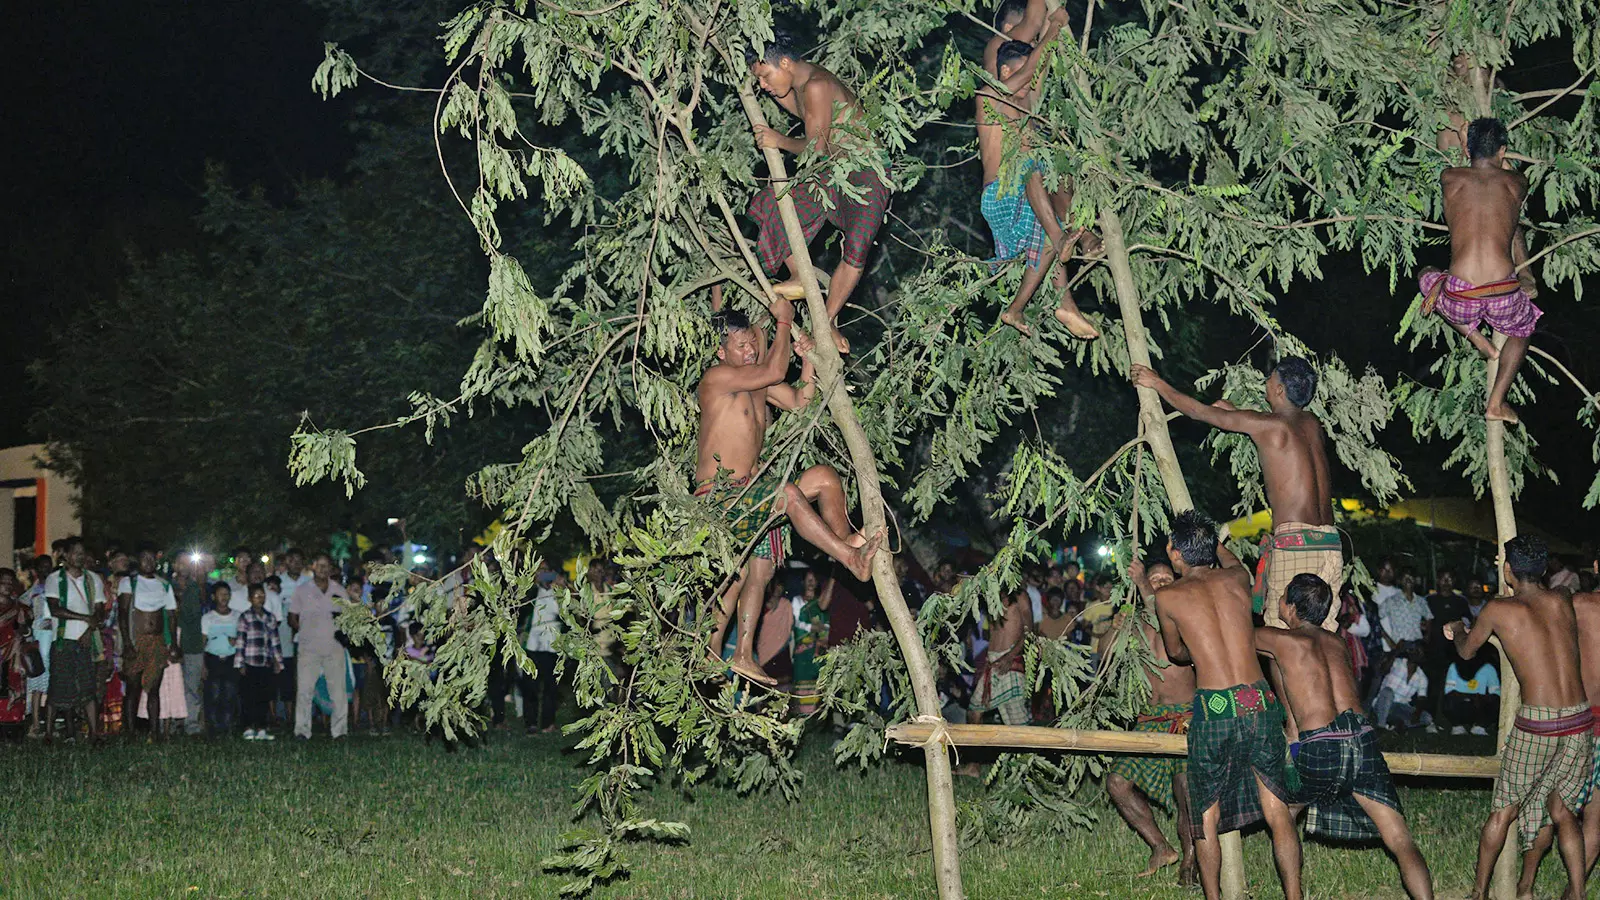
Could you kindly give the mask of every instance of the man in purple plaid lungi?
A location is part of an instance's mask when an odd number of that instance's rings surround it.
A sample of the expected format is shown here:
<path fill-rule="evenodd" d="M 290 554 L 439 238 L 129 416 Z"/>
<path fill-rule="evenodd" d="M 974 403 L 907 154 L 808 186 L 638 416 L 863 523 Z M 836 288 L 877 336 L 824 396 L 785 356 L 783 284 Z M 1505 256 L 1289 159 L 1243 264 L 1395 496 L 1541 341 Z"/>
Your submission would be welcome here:
<path fill-rule="evenodd" d="M 801 59 L 786 37 L 780 33 L 760 54 L 750 54 L 749 64 L 762 89 L 805 124 L 805 137 L 791 137 L 761 124 L 754 128 L 757 146 L 799 154 L 809 147 L 821 154 L 832 154 L 854 136 L 834 126 L 864 127 L 864 120 L 853 92 L 828 70 Z M 860 199 L 852 199 L 843 189 L 827 182 L 827 175 L 788 186 L 806 243 L 813 241 L 825 222 L 832 222 L 844 237 L 841 260 L 832 274 L 825 306 L 834 321 L 859 282 L 877 233 L 887 215 L 892 191 L 873 168 L 863 168 L 849 174 L 848 181 Z M 759 225 L 757 253 L 763 270 L 770 276 L 782 265 L 788 268 L 791 278 L 775 286 L 779 295 L 798 300 L 804 295 L 791 259 L 790 243 L 780 216 L 776 186 L 768 184 L 752 198 L 747 212 Z M 849 352 L 849 342 L 835 329 L 835 340 L 841 353 Z"/>
<path fill-rule="evenodd" d="M 1517 424 L 1516 411 L 1506 404 L 1506 395 L 1525 354 L 1528 342 L 1542 311 L 1531 302 L 1539 294 L 1527 264 L 1527 251 L 1519 224 L 1520 211 L 1528 193 L 1527 178 L 1506 166 L 1507 129 L 1499 119 L 1481 117 L 1470 124 L 1467 135 L 1468 166 L 1447 168 L 1441 175 L 1445 218 L 1451 233 L 1451 265 L 1448 273 L 1431 267 L 1420 272 L 1419 285 L 1423 295 L 1422 314 L 1437 311 L 1486 358 L 1501 361 L 1487 404 L 1486 419 Z M 1484 321 L 1508 339 L 1499 351 L 1477 328 Z"/>

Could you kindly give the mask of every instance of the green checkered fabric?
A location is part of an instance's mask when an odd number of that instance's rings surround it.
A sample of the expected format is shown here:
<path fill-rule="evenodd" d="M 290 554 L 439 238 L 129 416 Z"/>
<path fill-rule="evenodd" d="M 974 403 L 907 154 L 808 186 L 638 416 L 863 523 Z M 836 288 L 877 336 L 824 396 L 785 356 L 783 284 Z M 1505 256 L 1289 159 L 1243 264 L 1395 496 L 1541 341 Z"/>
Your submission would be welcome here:
<path fill-rule="evenodd" d="M 1295 802 L 1309 804 L 1306 822 L 1306 832 L 1339 841 L 1367 841 L 1379 838 L 1378 829 L 1354 797 L 1359 794 L 1399 811 L 1401 807 L 1392 779 L 1369 723 L 1360 713 L 1345 710 L 1326 727 L 1300 733 L 1300 750 L 1294 763 L 1301 783 L 1295 794 Z M 1354 736 L 1330 739 L 1324 735 L 1347 733 Z"/>
<path fill-rule="evenodd" d="M 1193 719 L 1188 736 L 1188 782 L 1191 799 L 1191 820 L 1194 827 L 1200 829 L 1205 811 L 1220 804 L 1219 833 L 1237 830 L 1264 818 L 1256 785 L 1256 777 L 1277 797 L 1287 803 L 1291 795 L 1286 783 L 1287 742 L 1284 736 L 1284 712 L 1264 679 L 1251 685 L 1240 685 L 1221 691 L 1200 690 L 1196 694 Z"/>
<path fill-rule="evenodd" d="M 1512 805 L 1518 807 L 1518 831 L 1523 851 L 1530 848 L 1538 831 L 1552 822 L 1545 800 L 1552 792 L 1558 794 L 1570 811 L 1577 812 L 1587 802 L 1594 764 L 1594 735 L 1590 732 L 1560 736 L 1535 735 L 1514 727 L 1509 734 L 1503 753 L 1499 778 L 1496 782 L 1490 811 L 1497 811 Z M 1532 721 L 1545 721 L 1572 716 L 1588 710 L 1585 705 L 1566 708 L 1521 706 L 1517 716 Z"/>
<path fill-rule="evenodd" d="M 1118 757 L 1111 764 L 1110 771 L 1130 781 L 1152 802 L 1170 811 L 1175 809 L 1173 798 L 1173 779 L 1187 772 L 1187 760 L 1182 757 L 1167 757 L 1141 754 Z M 1186 704 L 1152 704 L 1138 717 L 1131 730 L 1137 732 L 1184 734 L 1188 729 L 1192 709 Z"/>

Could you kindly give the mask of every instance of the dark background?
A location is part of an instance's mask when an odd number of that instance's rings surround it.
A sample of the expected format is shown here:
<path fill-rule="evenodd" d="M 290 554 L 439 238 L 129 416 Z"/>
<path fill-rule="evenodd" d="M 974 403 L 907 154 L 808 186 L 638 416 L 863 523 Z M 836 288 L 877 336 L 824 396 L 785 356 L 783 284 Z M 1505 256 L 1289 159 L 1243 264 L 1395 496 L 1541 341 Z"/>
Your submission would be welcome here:
<path fill-rule="evenodd" d="M 259 185 L 269 196 L 284 195 L 300 179 L 341 174 L 354 151 L 347 100 L 324 103 L 310 89 L 310 75 L 322 57 L 323 14 L 298 2 L 262 5 L 92 2 L 82 4 L 25 6 L 10 10 L 3 64 L 7 93 L 7 175 L 0 192 L 6 231 L 0 275 L 0 315 L 6 340 L 0 352 L 0 447 L 40 440 L 28 420 L 49 399 L 29 380 L 27 368 L 37 347 L 89 296 L 114 290 L 131 247 L 148 254 L 203 245 L 193 218 L 200 209 L 205 164 L 219 161 L 233 183 Z M 1284 324 L 1318 352 L 1336 350 L 1355 369 L 1371 363 L 1387 378 L 1424 377 L 1431 358 L 1396 346 L 1392 338 L 1409 296 L 1395 297 L 1383 276 L 1364 275 L 1357 261 L 1331 258 L 1324 262 L 1325 282 L 1297 287 L 1277 309 Z M 1528 518 L 1584 544 L 1597 519 L 1579 507 L 1593 472 L 1589 432 L 1572 420 L 1582 396 L 1568 386 L 1543 386 L 1541 406 L 1525 411 L 1545 462 L 1555 470 L 1563 484 L 1532 483 L 1518 506 Z M 1595 316 L 1562 292 L 1548 290 L 1540 302 L 1549 313 L 1535 342 L 1562 359 L 1591 385 L 1600 383 L 1600 372 L 1583 345 Z M 1420 495 L 1465 493 L 1459 474 L 1439 470 L 1446 449 L 1412 443 L 1405 423 L 1396 421 L 1384 435 L 1385 446 L 1400 456 Z M 1260 336 L 1218 331 L 1238 327 L 1237 320 L 1197 311 L 1218 359 L 1237 356 Z M 1179 442 L 1197 442 L 1205 432 L 1191 423 L 1176 426 Z M 253 323 L 240 321 L 239 340 L 249 341 Z"/>

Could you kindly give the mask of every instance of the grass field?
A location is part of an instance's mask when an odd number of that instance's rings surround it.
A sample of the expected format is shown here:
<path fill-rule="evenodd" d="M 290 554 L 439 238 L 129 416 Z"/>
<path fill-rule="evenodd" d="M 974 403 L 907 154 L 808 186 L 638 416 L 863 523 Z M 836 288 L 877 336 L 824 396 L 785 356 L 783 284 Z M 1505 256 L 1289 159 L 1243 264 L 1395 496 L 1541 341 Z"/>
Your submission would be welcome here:
<path fill-rule="evenodd" d="M 538 863 L 571 827 L 571 787 L 582 770 L 566 739 L 517 735 L 450 755 L 411 736 L 260 744 L 235 739 L 148 745 L 116 741 L 107 747 L 15 745 L 6 748 L 8 800 L 0 806 L 0 895 L 9 898 L 118 897 L 553 897 L 560 881 L 539 871 Z M 613 898 L 893 898 L 933 896 L 921 769 L 910 763 L 891 764 L 863 775 L 831 766 L 826 736 L 814 735 L 801 752 L 810 801 L 793 805 L 703 788 L 687 799 L 667 787 L 656 792 L 650 814 L 691 824 L 692 841 L 677 847 L 638 846 L 632 878 L 609 885 L 599 896 Z M 1098 829 L 1065 842 L 1036 841 L 1008 849 L 971 848 L 962 855 L 966 886 L 972 898 L 1193 898 L 1199 892 L 1177 887 L 1173 868 L 1146 882 L 1129 877 L 1144 862 L 1144 848 L 1108 808 Z M 1443 897 L 1463 897 L 1469 886 L 1478 830 L 1488 805 L 1487 786 L 1410 782 L 1402 788 L 1409 818 Z M 1316 898 L 1401 898 L 1396 871 L 1384 852 L 1309 845 L 1306 856 L 1307 895 Z M 1253 897 L 1281 897 L 1263 833 L 1246 837 L 1247 873 Z M 1489 738 L 1433 740 L 1418 749 L 1489 753 Z M 1554 858 L 1545 863 L 1539 896 L 1553 896 L 1560 887 Z M 963 797 L 983 790 L 975 781 L 957 784 Z"/>

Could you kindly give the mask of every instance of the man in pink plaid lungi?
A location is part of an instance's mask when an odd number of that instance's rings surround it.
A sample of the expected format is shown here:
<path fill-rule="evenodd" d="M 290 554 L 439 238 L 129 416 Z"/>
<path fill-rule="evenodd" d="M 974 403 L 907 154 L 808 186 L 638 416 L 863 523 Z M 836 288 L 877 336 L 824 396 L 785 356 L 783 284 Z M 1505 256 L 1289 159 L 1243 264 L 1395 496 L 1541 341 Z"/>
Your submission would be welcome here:
<path fill-rule="evenodd" d="M 1451 269 L 1448 273 L 1429 266 L 1420 273 L 1419 284 L 1424 297 L 1422 313 L 1437 311 L 1487 358 L 1501 361 L 1487 404 L 1486 419 L 1516 424 L 1517 414 L 1506 402 L 1506 395 L 1526 352 L 1528 341 L 1542 312 L 1532 301 L 1538 292 L 1527 266 L 1527 251 L 1518 221 L 1529 188 L 1525 177 L 1506 166 L 1507 129 L 1499 119 L 1481 118 L 1469 124 L 1467 142 L 1469 166 L 1448 168 L 1441 174 L 1445 217 L 1451 233 Z M 1500 351 L 1477 329 L 1483 321 L 1508 339 Z"/>
<path fill-rule="evenodd" d="M 854 136 L 843 130 L 835 132 L 835 126 L 865 127 L 855 94 L 832 73 L 802 59 L 782 33 L 760 52 L 749 55 L 751 69 L 762 89 L 805 124 L 805 137 L 791 137 L 766 126 L 755 126 L 756 143 L 763 149 L 781 149 L 797 155 L 809 147 L 822 154 L 831 154 Z M 791 184 L 789 189 L 806 242 L 813 240 L 825 222 L 832 222 L 844 237 L 841 261 L 832 274 L 825 306 L 834 321 L 859 281 L 877 232 L 887 215 L 892 192 L 874 169 L 864 168 L 851 173 L 848 180 L 861 199 L 851 199 L 842 188 L 817 180 Z M 780 217 L 774 185 L 767 185 L 752 198 L 747 212 L 760 226 L 757 251 L 760 263 L 768 276 L 776 273 L 781 264 L 788 267 L 791 278 L 774 287 L 781 296 L 799 300 L 804 294 L 792 264 L 789 242 Z M 841 353 L 849 353 L 849 342 L 835 329 L 835 341 Z"/>

